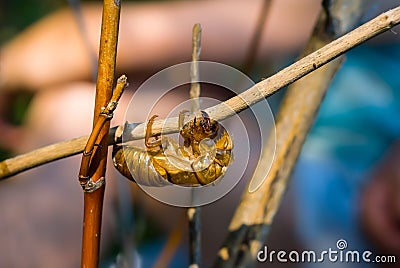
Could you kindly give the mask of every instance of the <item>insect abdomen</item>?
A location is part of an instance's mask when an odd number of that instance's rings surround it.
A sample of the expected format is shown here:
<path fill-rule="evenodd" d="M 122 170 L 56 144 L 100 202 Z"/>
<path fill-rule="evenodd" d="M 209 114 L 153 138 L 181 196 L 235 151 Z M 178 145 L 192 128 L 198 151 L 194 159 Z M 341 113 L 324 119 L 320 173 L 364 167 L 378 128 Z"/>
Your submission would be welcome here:
<path fill-rule="evenodd" d="M 164 186 L 169 184 L 165 179 L 161 177 L 155 169 L 152 163 L 151 156 L 144 149 L 135 147 L 127 146 L 114 146 L 113 153 L 113 161 L 114 165 L 119 172 L 130 180 L 142 185 L 151 186 Z"/>

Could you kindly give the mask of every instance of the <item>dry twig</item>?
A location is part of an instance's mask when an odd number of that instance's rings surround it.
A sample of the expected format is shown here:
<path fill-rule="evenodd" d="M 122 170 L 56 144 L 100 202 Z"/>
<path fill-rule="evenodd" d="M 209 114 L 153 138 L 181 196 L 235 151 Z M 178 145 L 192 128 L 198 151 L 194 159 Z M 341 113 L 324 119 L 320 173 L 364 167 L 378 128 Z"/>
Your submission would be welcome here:
<path fill-rule="evenodd" d="M 262 33 L 262 31 L 264 27 L 268 12 L 270 6 L 271 0 L 264 0 L 263 5 L 260 10 L 260 14 L 259 15 L 254 33 L 250 42 L 250 45 L 248 50 L 246 56 L 243 66 L 243 72 L 246 74 L 250 73 L 252 69 L 255 62 L 261 41 Z"/>
<path fill-rule="evenodd" d="M 191 79 L 190 98 L 192 102 L 191 107 L 192 112 L 198 112 L 200 109 L 200 102 L 199 100 L 201 87 L 199 82 L 199 74 L 198 61 L 200 60 L 201 44 L 201 33 L 202 29 L 200 24 L 195 24 L 193 28 L 192 39 L 192 54 L 191 75 Z M 201 253 L 201 209 L 200 207 L 187 208 L 187 217 L 189 225 L 189 259 L 190 267 L 200 267 Z M 192 192 L 192 198 L 194 198 L 194 192 Z"/>
<path fill-rule="evenodd" d="M 354 30 L 319 49 L 289 66 L 272 76 L 258 83 L 241 94 L 230 99 L 221 104 L 209 108 L 205 110 L 212 118 L 219 121 L 233 115 L 233 111 L 237 113 L 245 109 L 249 106 L 271 95 L 280 89 L 290 84 L 334 59 L 354 47 L 379 34 L 390 29 L 400 23 L 400 6 L 382 14 L 366 23 Z M 0 178 L 7 178 L 25 170 L 59 159 L 83 152 L 88 136 L 72 140 L 44 147 L 26 154 L 9 159 L 0 162 Z M 178 132 L 178 119 L 176 117 L 163 120 L 158 120 L 153 123 L 153 133 L 156 134 L 160 133 L 162 128 L 164 133 Z M 130 132 L 125 139 L 130 140 L 144 139 L 145 134 L 145 123 L 133 124 L 129 125 Z M 110 129 L 109 145 L 121 142 L 121 137 L 116 137 L 115 132 L 116 128 Z"/>

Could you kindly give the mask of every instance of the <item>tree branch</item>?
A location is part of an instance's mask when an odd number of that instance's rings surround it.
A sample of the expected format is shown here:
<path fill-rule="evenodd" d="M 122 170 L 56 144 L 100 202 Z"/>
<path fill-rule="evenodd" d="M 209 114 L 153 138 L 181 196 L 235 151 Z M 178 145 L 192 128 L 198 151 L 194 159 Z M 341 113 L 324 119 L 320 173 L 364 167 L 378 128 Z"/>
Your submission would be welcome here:
<path fill-rule="evenodd" d="M 191 85 L 189 94 L 191 102 L 191 111 L 197 113 L 200 109 L 200 93 L 201 89 L 199 81 L 200 74 L 199 73 L 198 63 L 200 59 L 201 45 L 201 33 L 202 29 L 200 24 L 196 24 L 193 26 L 192 39 L 192 53 L 191 76 Z M 200 268 L 201 254 L 201 207 L 193 207 L 187 209 L 187 215 L 189 231 L 189 267 L 193 267 Z M 192 200 L 195 194 L 192 190 Z"/>
<path fill-rule="evenodd" d="M 210 116 L 216 120 L 222 120 L 233 115 L 233 111 L 237 113 L 245 109 L 249 106 L 271 95 L 280 89 L 290 84 L 339 56 L 354 47 L 379 34 L 390 29 L 400 23 L 400 7 L 397 7 L 382 14 L 340 38 L 328 44 L 311 54 L 303 58 L 270 77 L 258 83 L 241 94 L 230 99 L 221 104 L 209 108 L 205 110 Z M 0 162 L 0 179 L 9 177 L 28 169 L 62 158 L 76 154 L 81 153 L 85 146 L 88 136 L 44 147 L 26 154 Z M 154 122 L 153 127 L 154 134 L 160 133 L 162 126 L 164 133 L 172 133 L 178 131 L 178 119 L 175 117 L 164 120 L 158 120 Z M 144 138 L 145 132 L 145 123 L 128 125 L 130 132 L 126 140 L 135 140 Z M 110 130 L 109 141 L 109 145 L 121 142 L 121 136 L 115 135 L 117 127 Z M 39 152 L 43 155 L 38 157 Z"/>
<path fill-rule="evenodd" d="M 82 248 L 81 267 L 87 268 L 98 267 L 99 261 L 99 257 L 101 230 L 103 202 L 105 189 L 105 176 L 107 159 L 108 141 L 110 126 L 109 120 L 105 120 L 102 116 L 102 112 L 108 109 L 107 105 L 112 97 L 112 89 L 114 78 L 117 48 L 120 13 L 120 0 L 103 0 L 103 6 L 102 23 L 101 30 L 98 69 L 94 112 L 93 125 L 93 131 L 97 137 L 95 143 L 99 145 L 93 154 L 88 165 L 88 174 L 83 174 L 91 177 L 84 185 L 84 208 L 83 221 Z M 88 139 L 89 143 L 87 147 L 91 147 L 92 139 Z M 85 164 L 87 157 L 83 156 L 82 162 Z M 102 125 L 100 129 L 95 128 L 99 125 Z M 84 166 L 82 171 L 86 171 Z M 125 83 L 123 83 L 122 89 Z"/>
<path fill-rule="evenodd" d="M 90 178 L 90 164 L 91 160 L 94 150 L 96 141 L 103 127 L 106 122 L 112 119 L 114 112 L 118 104 L 118 102 L 124 90 L 128 85 L 126 76 L 124 75 L 117 80 L 117 84 L 110 100 L 106 107 L 102 108 L 98 116 L 98 119 L 88 139 L 87 143 L 83 152 L 79 176 L 80 182 L 83 188 Z"/>

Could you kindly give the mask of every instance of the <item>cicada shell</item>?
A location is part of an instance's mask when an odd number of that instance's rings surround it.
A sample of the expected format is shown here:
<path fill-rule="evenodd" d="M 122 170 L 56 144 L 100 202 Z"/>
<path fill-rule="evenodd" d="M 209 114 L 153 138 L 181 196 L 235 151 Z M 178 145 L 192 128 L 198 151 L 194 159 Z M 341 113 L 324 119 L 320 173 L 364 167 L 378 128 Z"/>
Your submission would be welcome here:
<path fill-rule="evenodd" d="M 202 112 L 200 116 L 197 116 L 182 127 L 180 133 L 184 140 L 184 144 L 181 146 L 174 140 L 169 138 L 157 139 L 150 142 L 151 133 L 151 126 L 155 116 L 149 121 L 147 129 L 145 145 L 147 149 L 127 146 L 122 147 L 118 146 L 114 147 L 113 156 L 114 165 L 120 173 L 129 179 L 138 183 L 149 186 L 164 186 L 170 183 L 187 186 L 193 186 L 204 185 L 215 182 L 225 174 L 228 166 L 233 160 L 232 150 L 233 148 L 233 142 L 227 131 L 219 125 L 217 121 L 210 119 L 206 113 Z"/>

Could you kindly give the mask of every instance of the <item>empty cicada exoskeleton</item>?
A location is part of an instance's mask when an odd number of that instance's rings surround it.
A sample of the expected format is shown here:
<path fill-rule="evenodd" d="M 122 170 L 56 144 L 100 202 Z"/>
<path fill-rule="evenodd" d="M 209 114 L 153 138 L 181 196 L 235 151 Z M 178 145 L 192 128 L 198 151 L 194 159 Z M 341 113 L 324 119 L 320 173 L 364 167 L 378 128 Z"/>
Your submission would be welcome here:
<path fill-rule="evenodd" d="M 232 152 L 233 146 L 232 139 L 226 130 L 217 121 L 210 118 L 206 112 L 201 111 L 191 120 L 184 124 L 184 112 L 180 113 L 179 120 L 180 134 L 183 139 L 183 145 L 179 145 L 178 142 L 171 138 L 162 138 L 159 136 L 153 136 L 151 131 L 153 122 L 157 116 L 153 116 L 148 122 L 146 130 L 145 143 L 146 148 L 142 148 L 127 146 L 114 146 L 113 155 L 114 165 L 120 173 L 129 179 L 143 185 L 154 186 L 162 186 L 170 183 L 187 186 L 192 186 L 205 185 L 214 182 L 219 178 L 225 174 L 227 167 L 233 160 L 233 156 Z"/>

